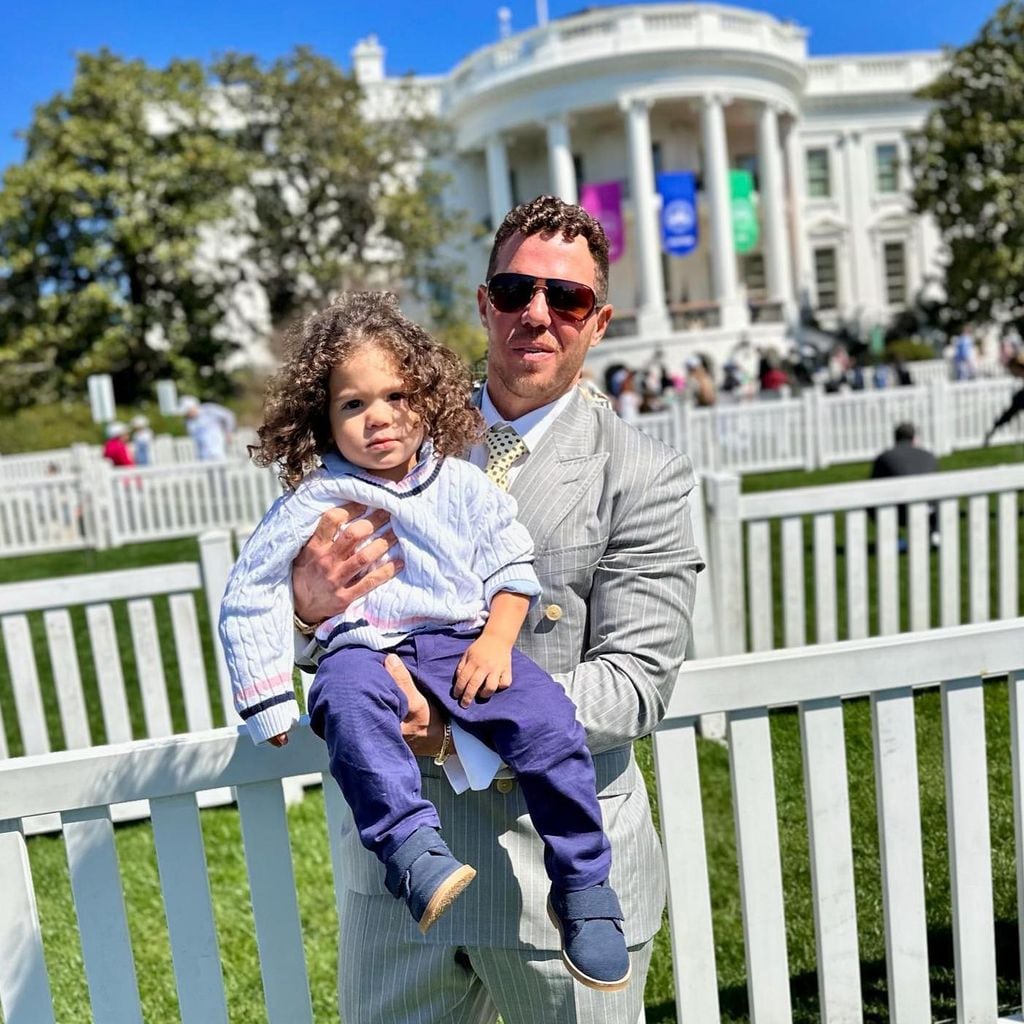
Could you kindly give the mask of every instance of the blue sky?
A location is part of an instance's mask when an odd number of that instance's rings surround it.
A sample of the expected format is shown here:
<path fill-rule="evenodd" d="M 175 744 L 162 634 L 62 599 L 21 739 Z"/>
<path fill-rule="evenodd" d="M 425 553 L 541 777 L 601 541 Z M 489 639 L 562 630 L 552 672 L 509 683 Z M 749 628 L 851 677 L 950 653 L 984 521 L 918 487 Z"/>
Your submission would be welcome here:
<path fill-rule="evenodd" d="M 497 9 L 503 4 L 469 0 L 383 0 L 379 2 L 259 0 L 177 0 L 173 3 L 152 3 L 145 0 L 60 0 L 0 0 L 0 168 L 20 159 L 24 149 L 13 133 L 30 123 L 34 106 L 70 86 L 76 52 L 106 46 L 119 54 L 162 66 L 172 57 L 206 58 L 231 48 L 269 58 L 285 53 L 297 44 L 307 44 L 349 68 L 351 47 L 361 38 L 375 32 L 387 51 L 387 72 L 444 73 L 468 53 L 497 39 Z M 734 6 L 753 8 L 793 20 L 810 30 L 809 45 L 812 54 L 855 53 L 934 48 L 968 42 L 997 6 L 997 0 L 875 0 L 835 3 L 818 0 L 759 0 Z M 503 0 L 512 13 L 512 28 L 519 32 L 536 24 L 535 0 Z M 610 6 L 600 0 L 547 0 L 549 17 L 559 17 L 589 7 Z"/>

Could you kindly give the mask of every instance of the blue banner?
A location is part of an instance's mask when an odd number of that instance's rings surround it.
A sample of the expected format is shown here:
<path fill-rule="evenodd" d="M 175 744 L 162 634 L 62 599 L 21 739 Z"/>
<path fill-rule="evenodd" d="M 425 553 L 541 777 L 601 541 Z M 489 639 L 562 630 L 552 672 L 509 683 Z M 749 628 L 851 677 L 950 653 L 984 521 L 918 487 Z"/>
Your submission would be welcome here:
<path fill-rule="evenodd" d="M 679 256 L 687 255 L 697 247 L 699 235 L 696 195 L 696 173 L 689 171 L 660 173 L 656 177 L 656 187 L 662 198 L 660 220 L 663 249 L 669 254 Z"/>

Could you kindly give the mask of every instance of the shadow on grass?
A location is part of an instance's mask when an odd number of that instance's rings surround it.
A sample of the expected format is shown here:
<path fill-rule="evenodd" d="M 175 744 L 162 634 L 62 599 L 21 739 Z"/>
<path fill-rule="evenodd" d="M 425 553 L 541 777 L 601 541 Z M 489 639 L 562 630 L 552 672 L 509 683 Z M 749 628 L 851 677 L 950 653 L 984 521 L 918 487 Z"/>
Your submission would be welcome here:
<path fill-rule="evenodd" d="M 956 1018 L 955 974 L 952 930 L 947 927 L 931 930 L 928 935 L 928 953 L 930 969 L 930 986 L 933 1020 L 947 1020 Z M 1021 985 L 1018 977 L 1020 948 L 1017 921 L 997 921 L 995 927 L 997 986 L 997 998 L 1000 1011 L 1017 1010 L 1021 1004 Z M 889 1024 L 888 985 L 885 960 L 879 960 L 861 963 L 861 982 L 864 1024 Z M 808 971 L 790 977 L 793 1024 L 819 1024 L 821 1017 L 817 972 Z M 746 985 L 733 985 L 719 991 L 721 1021 L 738 1023 L 750 1020 L 748 995 Z M 646 1024 L 680 1024 L 675 1000 L 667 1000 L 646 1007 Z"/>

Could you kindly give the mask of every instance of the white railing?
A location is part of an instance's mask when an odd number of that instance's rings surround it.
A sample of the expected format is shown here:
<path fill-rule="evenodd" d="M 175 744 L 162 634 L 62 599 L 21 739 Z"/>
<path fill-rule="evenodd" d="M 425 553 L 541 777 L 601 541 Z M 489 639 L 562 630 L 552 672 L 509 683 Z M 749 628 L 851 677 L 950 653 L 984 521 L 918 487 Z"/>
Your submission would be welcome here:
<path fill-rule="evenodd" d="M 799 712 L 808 832 L 807 860 L 797 873 L 811 878 L 821 1017 L 825 1020 L 862 1021 L 858 917 L 844 728 L 844 700 L 870 696 L 890 1013 L 893 1020 L 930 1021 L 929 962 L 921 823 L 921 795 L 933 802 L 945 779 L 952 916 L 944 925 L 952 931 L 959 1020 L 1004 1021 L 997 1008 L 992 866 L 988 795 L 989 758 L 1014 779 L 1015 862 L 1021 873 L 1021 795 L 1024 681 L 1020 621 L 684 665 L 655 745 L 663 840 L 668 868 L 676 1002 L 695 1022 L 720 1020 L 711 891 L 696 732 L 698 715 L 725 711 L 751 1020 L 792 1021 L 790 977 L 770 717 L 774 709 L 791 706 Z M 233 728 L 15 760 L 0 765 L 0 888 L 0 1002 L 7 1024 L 55 1024 L 53 1000 L 24 829 L 38 815 L 60 815 L 93 1020 L 142 1020 L 138 974 L 129 934 L 111 814 L 114 805 L 148 801 L 173 971 L 184 1023 L 227 1024 L 227 1005 L 207 860 L 238 856 L 235 850 L 204 845 L 197 805 L 200 792 L 235 787 L 268 1019 L 294 1024 L 313 1021 L 282 780 L 326 769 L 326 748 L 301 726 L 283 750 L 257 749 Z M 943 772 L 918 775 L 914 691 L 930 687 L 941 692 Z M 984 709 L 985 676 L 1009 674 L 1008 697 L 1012 726 L 1009 747 L 987 748 Z M 336 785 L 324 776 L 327 829 L 337 890 L 344 870 L 338 847 L 345 814 Z M 147 927 L 164 932 L 158 916 Z"/>
<path fill-rule="evenodd" d="M 735 653 L 867 637 L 1018 616 L 1020 609 L 1020 493 L 1024 488 L 1024 466 L 998 467 L 741 495 L 738 477 L 712 474 L 703 479 L 707 513 L 709 581 L 713 596 L 717 652 Z M 901 507 L 905 507 L 906 533 L 901 537 Z"/>
<path fill-rule="evenodd" d="M 808 852 L 789 847 L 791 875 L 811 878 L 821 1021 L 863 1021 L 860 932 L 849 792 L 855 781 L 846 768 L 844 701 L 869 696 L 890 1020 L 920 1022 L 932 1020 L 921 806 L 945 799 L 952 912 L 949 922 L 955 963 L 957 1021 L 1020 1021 L 1000 1013 L 997 1006 L 996 944 L 988 791 L 990 765 L 1000 779 L 1013 778 L 1000 804 L 1012 802 L 1016 829 L 1013 847 L 1018 879 L 1024 871 L 1021 842 L 1024 819 L 1019 781 L 1024 770 L 1024 650 L 1021 645 L 1024 619 L 1009 622 L 684 664 L 664 722 L 654 737 L 662 831 L 667 857 L 676 1003 L 690 1020 L 715 1022 L 720 1019 L 705 817 L 721 815 L 721 805 L 701 811 L 702 791 L 696 739 L 698 715 L 725 711 L 751 1020 L 792 1021 L 786 917 L 787 892 L 783 883 L 770 716 L 780 708 L 793 708 L 799 715 Z M 915 691 L 934 688 L 941 694 L 942 770 L 918 774 Z M 1008 745 L 986 746 L 984 677 L 1009 675 L 1007 712 L 1012 723 Z"/>
<path fill-rule="evenodd" d="M 274 472 L 238 459 L 210 462 L 192 461 L 160 466 L 114 468 L 99 456 L 78 451 L 74 472 L 63 475 L 25 480 L 0 490 L 0 556 L 111 546 L 195 535 L 210 529 L 236 529 L 255 525 L 282 490 Z"/>
<path fill-rule="evenodd" d="M 893 444 L 894 427 L 905 420 L 914 423 L 920 443 L 938 455 L 981 446 L 985 433 L 1019 388 L 1019 382 L 1006 378 L 953 383 L 936 378 L 930 385 L 827 394 L 809 388 L 799 396 L 749 400 L 701 408 L 679 401 L 664 411 L 639 416 L 638 427 L 670 445 L 688 453 L 699 471 L 766 472 L 797 468 L 812 470 L 834 464 L 869 460 Z M 995 434 L 992 445 L 1014 444 L 1024 442 L 1024 414 Z"/>

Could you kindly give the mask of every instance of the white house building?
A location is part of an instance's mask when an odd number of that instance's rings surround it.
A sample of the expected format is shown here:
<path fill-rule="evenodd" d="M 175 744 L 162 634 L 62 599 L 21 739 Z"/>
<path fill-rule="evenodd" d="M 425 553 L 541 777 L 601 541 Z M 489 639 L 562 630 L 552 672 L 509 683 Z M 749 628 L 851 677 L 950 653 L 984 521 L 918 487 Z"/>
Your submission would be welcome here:
<path fill-rule="evenodd" d="M 804 303 L 815 310 L 822 325 L 884 323 L 932 282 L 941 283 L 941 241 L 932 222 L 911 212 L 907 133 L 922 126 L 928 104 L 914 97 L 944 66 L 941 53 L 919 52 L 877 56 L 809 57 L 805 28 L 756 11 L 699 3 L 627 5 L 594 9 L 511 34 L 468 56 L 447 75 L 420 80 L 454 133 L 451 200 L 492 231 L 512 204 L 545 192 L 593 204 L 593 194 L 610 185 L 612 203 L 599 216 L 620 223 L 621 253 L 612 265 L 610 299 L 616 307 L 615 331 L 595 353 L 599 365 L 616 358 L 637 364 L 660 348 L 671 363 L 693 350 L 725 352 L 743 334 L 755 342 L 781 341 Z M 382 46 L 372 36 L 353 49 L 354 70 L 372 102 L 383 100 L 389 86 Z M 697 187 L 692 202 L 664 202 L 655 177 L 664 174 Z M 684 232 L 688 254 L 666 255 L 662 240 L 663 212 L 671 230 Z M 490 239 L 484 239 L 469 268 L 482 275 Z M 754 193 L 744 201 L 744 180 Z"/>

